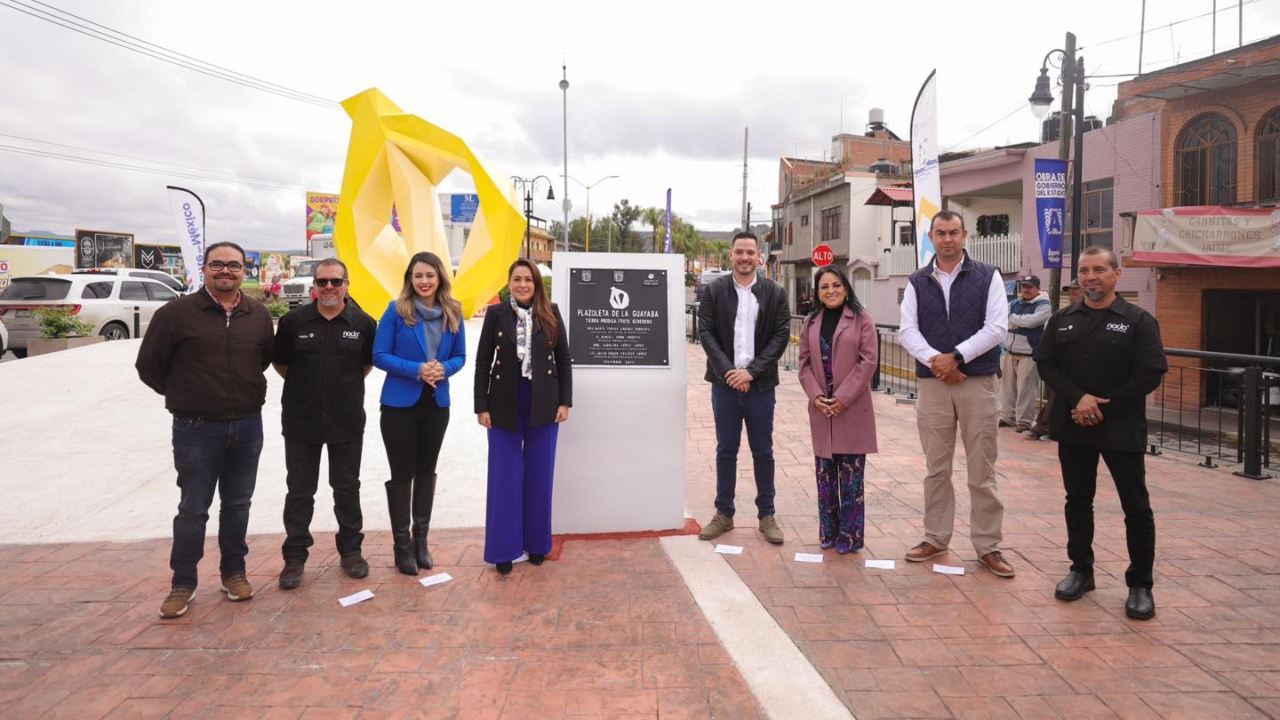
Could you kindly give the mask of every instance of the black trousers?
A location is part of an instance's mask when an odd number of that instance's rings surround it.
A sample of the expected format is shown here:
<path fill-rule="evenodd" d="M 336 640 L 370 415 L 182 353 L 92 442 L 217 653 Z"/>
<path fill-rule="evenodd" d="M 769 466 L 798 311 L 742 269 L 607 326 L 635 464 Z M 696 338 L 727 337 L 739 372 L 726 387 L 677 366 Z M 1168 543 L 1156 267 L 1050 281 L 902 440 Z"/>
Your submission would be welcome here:
<path fill-rule="evenodd" d="M 326 444 L 296 442 L 285 438 L 285 452 L 287 492 L 283 514 L 286 537 L 282 547 L 284 561 L 306 561 L 313 540 L 309 527 L 314 511 L 314 498 L 317 490 L 322 447 Z M 343 554 L 359 551 L 363 540 L 359 474 L 362 456 L 363 438 L 343 443 L 328 443 L 329 483 L 333 491 L 334 512 L 339 528 L 336 537 L 337 551 Z"/>
<path fill-rule="evenodd" d="M 1126 584 L 1132 588 L 1151 588 L 1153 584 L 1153 568 L 1155 545 L 1155 525 L 1145 481 L 1144 452 L 1101 450 L 1092 446 L 1059 442 L 1058 451 L 1066 494 L 1065 515 L 1068 534 L 1067 554 L 1072 562 L 1071 571 L 1092 574 L 1094 557 L 1092 546 L 1094 531 L 1093 502 L 1096 491 L 1097 467 L 1100 455 L 1112 475 L 1125 517 L 1127 548 L 1131 564 L 1125 574 Z"/>
<path fill-rule="evenodd" d="M 427 386 L 416 404 L 408 409 L 382 405 L 380 424 L 391 475 L 389 486 L 411 486 L 414 481 L 427 483 L 435 472 L 439 454 L 450 418 L 449 407 L 442 408 L 437 405 L 433 392 Z"/>

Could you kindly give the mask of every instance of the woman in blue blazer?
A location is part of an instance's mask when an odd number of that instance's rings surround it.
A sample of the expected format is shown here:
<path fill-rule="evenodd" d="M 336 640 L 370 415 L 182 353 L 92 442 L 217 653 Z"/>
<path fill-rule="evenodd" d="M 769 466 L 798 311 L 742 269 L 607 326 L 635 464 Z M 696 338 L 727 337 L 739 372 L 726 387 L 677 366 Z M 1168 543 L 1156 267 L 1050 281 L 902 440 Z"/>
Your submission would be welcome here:
<path fill-rule="evenodd" d="M 410 259 L 399 296 L 390 302 L 378 325 L 373 351 L 373 364 L 387 373 L 381 395 L 381 430 L 391 472 L 386 488 L 396 566 L 403 574 L 418 575 L 418 568 L 429 569 L 433 563 L 426 541 L 436 486 L 436 465 L 449 419 L 449 378 L 460 370 L 465 362 L 465 342 L 461 303 L 452 297 L 450 275 L 439 257 L 429 252 L 419 252 Z"/>

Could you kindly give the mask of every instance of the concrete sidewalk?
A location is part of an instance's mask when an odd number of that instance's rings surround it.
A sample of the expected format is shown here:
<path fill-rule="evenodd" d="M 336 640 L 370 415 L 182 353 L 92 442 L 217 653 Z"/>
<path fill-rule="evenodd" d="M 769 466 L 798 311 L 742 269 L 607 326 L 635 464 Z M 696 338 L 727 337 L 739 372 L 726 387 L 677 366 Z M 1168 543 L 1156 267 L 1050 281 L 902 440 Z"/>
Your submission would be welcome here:
<path fill-rule="evenodd" d="M 689 581 L 672 550 L 654 538 L 568 541 L 558 560 L 500 577 L 482 562 L 480 520 L 469 521 L 484 493 L 442 494 L 436 506 L 463 526 L 432 533 L 433 553 L 450 583 L 425 589 L 394 571 L 377 488 L 381 478 L 365 466 L 370 578 L 353 582 L 338 570 L 330 532 L 319 532 L 303 588 L 283 593 L 272 584 L 279 569 L 279 487 L 260 479 L 249 566 L 259 593 L 250 603 L 227 603 L 216 590 L 216 543 L 210 541 L 192 613 L 176 622 L 160 622 L 155 613 L 167 587 L 167 532 L 175 501 L 165 419 L 157 396 L 138 408 L 127 344 L 98 345 L 92 364 L 81 351 L 0 365 L 9 418 L 25 418 L 36 434 L 0 438 L 5 464 L 0 529 L 0 707 L 6 717 L 446 717 L 451 718 L 814 717 L 801 676 L 812 670 L 857 718 L 1280 717 L 1280 553 L 1270 535 L 1280 521 L 1277 481 L 1251 482 L 1172 454 L 1147 460 L 1158 531 L 1155 620 L 1140 624 L 1123 617 L 1125 549 L 1118 503 L 1103 469 L 1097 503 L 1098 590 L 1077 603 L 1057 603 L 1051 590 L 1067 566 L 1056 446 L 1001 431 L 1000 484 L 1006 505 L 1005 548 L 1019 575 L 1004 581 L 979 568 L 967 539 L 963 463 L 957 460 L 957 534 L 947 563 L 966 567 L 964 576 L 944 576 L 900 559 L 921 535 L 920 481 L 924 469 L 911 406 L 875 396 L 881 451 L 867 463 L 867 550 L 844 557 L 827 551 L 822 564 L 795 563 L 794 552 L 818 552 L 815 490 L 804 403 L 793 373 L 785 374 L 777 413 L 778 511 L 788 539 L 781 548 L 766 544 L 748 520 L 722 540 L 745 547 L 742 556 L 712 556 L 720 585 Z M 688 506 L 703 523 L 712 512 L 714 436 L 701 350 L 689 345 Z M 796 652 L 763 657 L 735 635 L 719 602 L 739 583 L 748 590 L 732 600 L 766 633 L 775 626 Z M 484 446 L 467 410 L 452 417 L 450 462 Z M 753 491 L 744 442 L 739 489 L 740 506 L 749 509 Z M 343 609 L 336 599 L 368 587 L 376 599 Z M 366 436 L 366 463 L 382 454 L 375 427 Z M 896 570 L 868 570 L 866 558 L 898 559 Z M 103 478 L 113 473 L 136 484 L 112 488 Z M 789 693 L 792 706 L 779 711 L 774 699 Z M 319 500 L 316 521 L 333 522 Z M 688 557 L 690 539 L 674 538 Z"/>

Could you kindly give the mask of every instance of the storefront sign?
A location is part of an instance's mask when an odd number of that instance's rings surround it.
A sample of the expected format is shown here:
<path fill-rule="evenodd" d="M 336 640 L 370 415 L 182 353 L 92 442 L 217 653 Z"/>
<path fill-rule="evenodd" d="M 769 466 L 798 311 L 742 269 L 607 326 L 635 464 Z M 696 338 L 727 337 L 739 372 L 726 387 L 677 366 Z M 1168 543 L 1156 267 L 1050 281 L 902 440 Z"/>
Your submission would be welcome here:
<path fill-rule="evenodd" d="M 569 322 L 570 345 L 575 366 L 617 366 L 670 367 L 667 302 L 667 274 L 666 270 L 574 268 L 570 272 L 570 298 L 571 316 Z"/>
<path fill-rule="evenodd" d="M 1215 206 L 1198 206 L 1139 211 L 1137 215 L 1130 254 L 1133 260 L 1161 264 L 1202 265 L 1225 267 L 1280 268 L 1280 208 L 1227 208 Z"/>

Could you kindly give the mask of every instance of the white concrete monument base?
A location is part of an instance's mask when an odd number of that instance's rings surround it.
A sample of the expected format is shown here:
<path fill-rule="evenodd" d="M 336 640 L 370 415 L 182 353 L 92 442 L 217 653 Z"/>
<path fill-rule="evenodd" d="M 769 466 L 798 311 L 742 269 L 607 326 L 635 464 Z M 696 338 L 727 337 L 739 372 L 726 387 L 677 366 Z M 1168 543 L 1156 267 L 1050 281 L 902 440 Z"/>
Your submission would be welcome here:
<path fill-rule="evenodd" d="M 686 411 L 686 383 L 683 256 L 672 254 L 594 253 L 557 252 L 554 258 L 552 294 L 569 329 L 569 343 L 575 359 L 573 374 L 573 409 L 559 431 L 553 503 L 553 529 L 555 533 L 597 533 L 667 530 L 684 526 Z M 583 356 L 585 337 L 573 337 L 575 313 L 591 310 L 624 323 L 635 310 L 614 285 L 614 271 L 624 271 L 628 283 L 651 281 L 665 274 L 666 345 L 660 359 L 666 364 L 593 366 Z M 571 292 L 571 277 L 584 278 L 572 271 L 590 270 L 593 280 L 607 299 L 602 313 L 600 303 L 586 303 L 582 291 Z M 625 347 L 618 362 L 629 362 Z"/>

